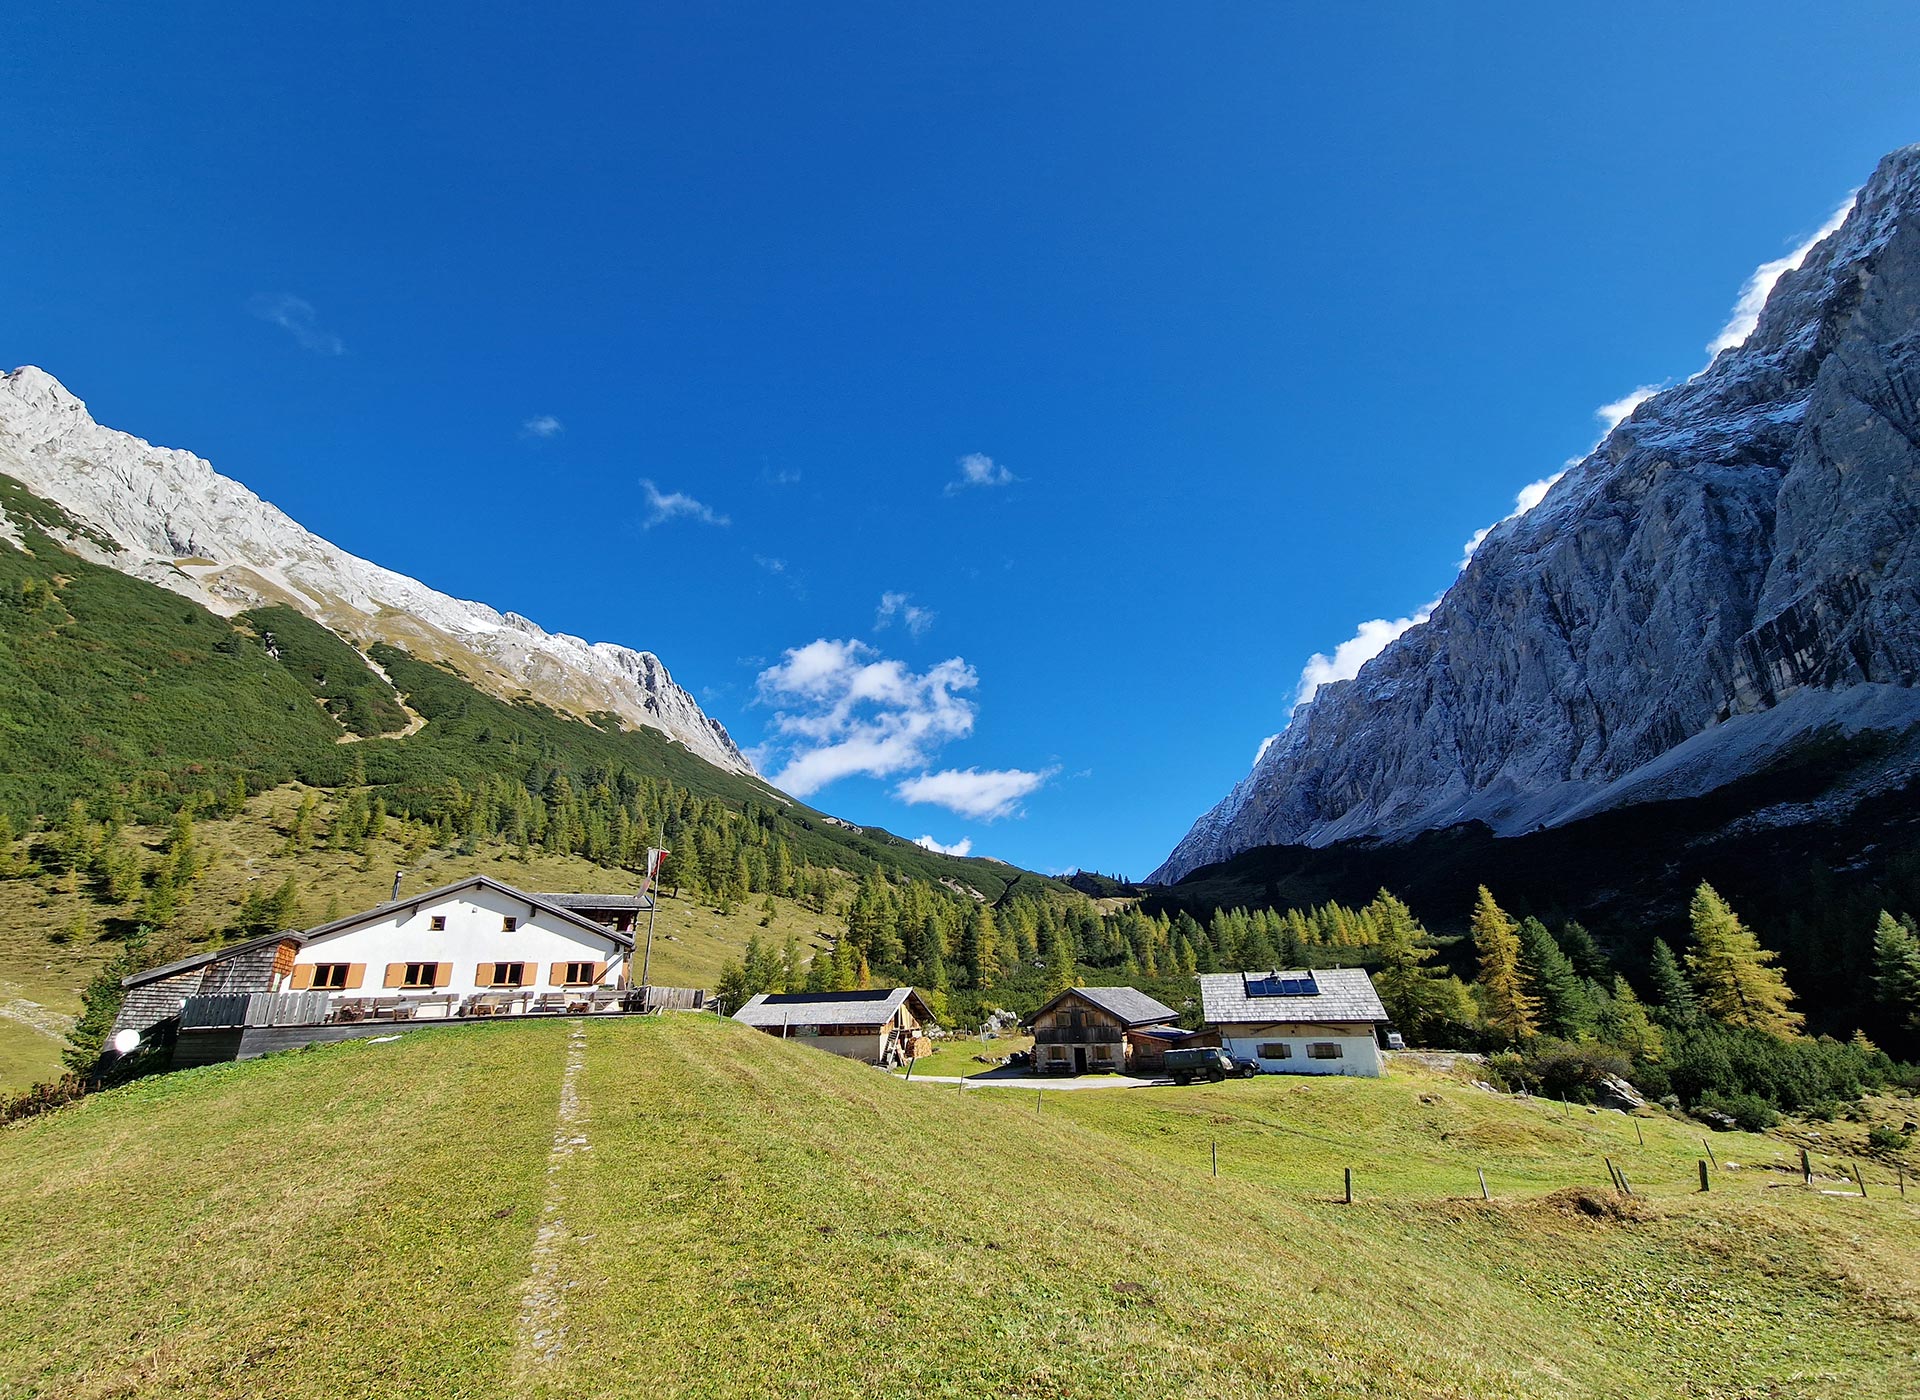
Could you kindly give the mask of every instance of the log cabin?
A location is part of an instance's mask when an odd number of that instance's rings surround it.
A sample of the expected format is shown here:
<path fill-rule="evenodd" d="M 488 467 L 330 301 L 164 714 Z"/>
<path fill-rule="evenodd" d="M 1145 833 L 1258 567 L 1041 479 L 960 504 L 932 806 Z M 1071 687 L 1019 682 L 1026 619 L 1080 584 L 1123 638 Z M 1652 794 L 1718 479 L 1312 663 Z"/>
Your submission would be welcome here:
<path fill-rule="evenodd" d="M 1035 1037 L 1033 1068 L 1038 1073 L 1059 1074 L 1158 1068 L 1164 1055 L 1164 1043 L 1179 1015 L 1174 1009 L 1131 987 L 1078 987 L 1064 991 L 1040 1007 L 1027 1021 Z"/>

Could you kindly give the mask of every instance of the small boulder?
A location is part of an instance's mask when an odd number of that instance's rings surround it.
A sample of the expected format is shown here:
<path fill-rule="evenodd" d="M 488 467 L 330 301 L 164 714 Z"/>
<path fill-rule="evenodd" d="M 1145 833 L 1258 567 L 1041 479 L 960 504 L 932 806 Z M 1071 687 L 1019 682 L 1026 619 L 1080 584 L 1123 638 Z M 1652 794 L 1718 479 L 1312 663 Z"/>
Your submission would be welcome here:
<path fill-rule="evenodd" d="M 1629 1081 L 1617 1075 L 1604 1075 L 1596 1091 L 1600 1106 L 1630 1112 L 1647 1106 L 1645 1098 Z"/>

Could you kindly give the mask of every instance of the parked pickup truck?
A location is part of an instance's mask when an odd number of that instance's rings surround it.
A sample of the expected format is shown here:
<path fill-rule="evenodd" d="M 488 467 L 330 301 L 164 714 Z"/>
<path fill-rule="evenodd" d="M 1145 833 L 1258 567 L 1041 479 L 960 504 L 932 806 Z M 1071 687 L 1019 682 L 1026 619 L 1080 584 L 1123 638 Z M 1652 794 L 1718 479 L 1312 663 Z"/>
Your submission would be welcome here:
<path fill-rule="evenodd" d="M 1197 1078 L 1204 1078 L 1212 1082 L 1219 1082 L 1230 1076 L 1251 1077 L 1258 1070 L 1252 1062 L 1237 1060 L 1220 1048 L 1172 1048 L 1165 1053 L 1165 1068 L 1176 1084 L 1185 1086 Z"/>

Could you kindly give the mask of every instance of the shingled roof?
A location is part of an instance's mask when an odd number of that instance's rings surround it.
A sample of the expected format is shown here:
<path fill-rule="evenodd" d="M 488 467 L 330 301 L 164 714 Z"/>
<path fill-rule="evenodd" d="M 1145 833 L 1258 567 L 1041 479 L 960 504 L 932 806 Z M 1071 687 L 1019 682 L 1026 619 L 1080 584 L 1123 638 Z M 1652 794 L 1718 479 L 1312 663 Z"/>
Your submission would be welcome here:
<path fill-rule="evenodd" d="M 1179 1013 L 1143 992 L 1131 987 L 1074 987 L 1062 992 L 1026 1018 L 1029 1025 L 1060 1001 L 1070 996 L 1077 996 L 1117 1018 L 1128 1028 L 1176 1020 Z"/>
<path fill-rule="evenodd" d="M 1269 1022 L 1385 1022 L 1390 1020 L 1365 969 L 1317 969 L 1313 970 L 1205 974 L 1199 975 L 1204 1019 L 1209 1025 Z M 1275 994 L 1283 986 L 1293 989 L 1286 994 Z"/>
<path fill-rule="evenodd" d="M 823 993 L 762 993 L 751 998 L 733 1015 L 733 1019 L 758 1028 L 821 1026 L 880 1026 L 911 998 L 916 1014 L 924 1023 L 934 1020 L 930 1009 L 911 986 L 888 989 Z"/>

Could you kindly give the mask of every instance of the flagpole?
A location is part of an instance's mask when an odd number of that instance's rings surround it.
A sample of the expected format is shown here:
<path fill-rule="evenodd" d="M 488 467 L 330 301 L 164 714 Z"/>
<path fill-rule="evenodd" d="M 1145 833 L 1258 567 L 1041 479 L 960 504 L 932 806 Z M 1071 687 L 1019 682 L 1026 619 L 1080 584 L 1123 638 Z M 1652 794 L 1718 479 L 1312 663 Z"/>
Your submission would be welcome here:
<path fill-rule="evenodd" d="M 641 991 L 641 1009 L 643 1013 L 649 1009 L 650 995 L 650 963 L 658 898 L 658 869 L 670 852 L 664 848 L 651 848 L 648 853 L 648 866 L 643 882 L 643 893 L 649 900 L 649 921 L 643 960 Z"/>

